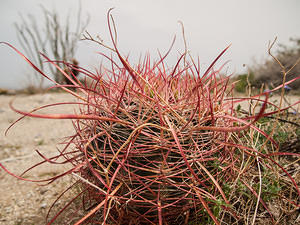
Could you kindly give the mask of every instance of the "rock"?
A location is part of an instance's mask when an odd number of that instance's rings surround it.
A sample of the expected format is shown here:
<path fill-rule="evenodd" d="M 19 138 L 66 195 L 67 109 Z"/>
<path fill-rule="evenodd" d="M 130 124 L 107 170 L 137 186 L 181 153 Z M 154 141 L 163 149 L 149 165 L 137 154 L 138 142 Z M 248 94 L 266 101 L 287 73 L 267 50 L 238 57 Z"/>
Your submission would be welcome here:
<path fill-rule="evenodd" d="M 40 208 L 43 209 L 45 209 L 47 207 L 47 203 L 44 202 L 40 204 Z"/>
<path fill-rule="evenodd" d="M 45 189 L 42 189 L 39 191 L 41 195 L 43 195 L 49 190 Z"/>

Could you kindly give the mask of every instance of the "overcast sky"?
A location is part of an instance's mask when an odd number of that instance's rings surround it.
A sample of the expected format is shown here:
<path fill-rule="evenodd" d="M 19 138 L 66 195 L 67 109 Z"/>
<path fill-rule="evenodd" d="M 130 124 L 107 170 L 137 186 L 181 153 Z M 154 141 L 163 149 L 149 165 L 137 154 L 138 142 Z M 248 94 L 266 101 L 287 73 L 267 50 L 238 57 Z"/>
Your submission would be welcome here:
<path fill-rule="evenodd" d="M 90 23 L 87 29 L 92 35 L 100 35 L 106 43 L 109 43 L 106 15 L 109 8 L 114 7 L 113 14 L 118 28 L 118 45 L 122 53 L 126 55 L 130 52 L 132 63 L 138 55 L 150 52 L 153 59 L 157 59 L 157 49 L 164 53 L 169 47 L 174 35 L 177 37 L 173 51 L 168 60 L 168 64 L 172 65 L 183 51 L 184 46 L 181 34 L 181 28 L 178 23 L 179 19 L 184 23 L 188 47 L 192 55 L 200 58 L 201 65 L 204 69 L 227 45 L 232 44 L 230 49 L 223 58 L 222 62 L 229 60 L 228 71 L 239 73 L 246 71 L 242 64 L 251 65 L 254 59 L 261 61 L 267 57 L 268 42 L 277 36 L 278 43 L 289 44 L 289 37 L 300 37 L 300 0 L 189 0 L 82 0 L 83 19 L 88 13 L 90 17 Z M 56 9 L 63 19 L 68 11 L 77 9 L 79 1 L 73 0 L 0 0 L 0 41 L 6 41 L 21 49 L 17 39 L 13 23 L 20 22 L 19 14 L 25 15 L 32 14 L 39 20 L 41 16 L 40 3 L 49 10 Z M 3 44 L 0 48 L 0 88 L 23 88 L 28 82 L 28 75 L 31 71 L 21 58 Z M 76 56 L 81 65 L 89 69 L 97 66 L 102 59 L 97 53 L 104 49 L 92 43 L 81 42 L 79 46 Z"/>

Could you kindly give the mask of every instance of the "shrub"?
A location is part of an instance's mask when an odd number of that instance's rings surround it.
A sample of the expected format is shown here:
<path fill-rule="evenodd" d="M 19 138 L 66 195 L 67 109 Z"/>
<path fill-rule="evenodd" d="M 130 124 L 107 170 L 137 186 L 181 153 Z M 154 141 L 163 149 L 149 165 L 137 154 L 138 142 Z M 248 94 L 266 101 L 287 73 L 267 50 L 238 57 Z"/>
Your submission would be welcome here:
<path fill-rule="evenodd" d="M 254 77 L 253 73 L 249 73 L 251 74 L 241 74 L 237 76 L 234 80 L 238 81 L 237 82 L 236 84 L 235 82 L 235 91 L 236 91 L 240 93 L 245 93 L 248 85 L 248 82 L 249 81 L 252 85 L 253 84 L 254 78 Z M 248 79 L 248 80 L 247 82 L 247 77 Z"/>
<path fill-rule="evenodd" d="M 289 208 L 297 209 L 300 194 L 298 186 L 293 177 L 275 159 L 280 155 L 300 155 L 293 153 L 277 153 L 277 143 L 255 124 L 261 117 L 279 112 L 280 108 L 270 112 L 265 111 L 268 105 L 268 93 L 252 96 L 252 100 L 260 101 L 262 105 L 258 113 L 242 116 L 235 110 L 235 105 L 246 99 L 235 99 L 231 97 L 233 87 L 228 86 L 228 78 L 219 75 L 219 70 L 213 70 L 214 63 L 226 52 L 226 47 L 201 77 L 199 69 L 193 62 L 182 64 L 183 54 L 174 67 L 168 68 L 164 62 L 168 53 L 152 64 L 148 55 L 143 62 L 133 66 L 120 54 L 113 35 L 114 31 L 108 14 L 109 28 L 113 43 L 113 49 L 120 63 L 110 57 L 104 55 L 111 63 L 111 68 L 92 73 L 81 68 L 76 68 L 92 81 L 89 85 L 69 76 L 59 67 L 59 63 L 44 57 L 67 77 L 81 94 L 57 83 L 54 87 L 60 87 L 78 98 L 78 112 L 74 114 L 36 114 L 37 108 L 29 113 L 12 108 L 25 116 L 55 119 L 72 119 L 75 133 L 58 155 L 51 158 L 44 157 L 42 163 L 48 163 L 52 166 L 58 163 L 71 164 L 72 168 L 59 175 L 41 181 L 50 183 L 70 173 L 79 179 L 69 187 L 79 186 L 77 194 L 65 207 L 49 220 L 48 224 L 53 223 L 62 212 L 74 201 L 81 197 L 83 202 L 82 206 L 87 212 L 76 224 L 88 223 L 121 224 L 198 224 L 244 223 L 250 217 L 255 221 L 257 215 L 268 212 L 265 216 L 274 222 L 274 218 L 265 201 L 279 197 L 287 199 Z M 280 193 L 279 183 L 273 182 L 277 177 L 278 171 L 281 171 L 285 186 L 289 186 L 289 193 Z M 275 151 L 263 153 L 264 143 L 258 146 L 256 138 L 263 135 Z M 49 79 L 43 72 L 36 67 L 23 55 L 19 53 L 39 72 Z M 255 207 L 249 209 L 248 202 Z M 63 66 L 72 67 L 71 63 Z M 1 163 L 2 168 L 9 172 Z M 292 192 L 293 200 L 289 197 Z"/>
<path fill-rule="evenodd" d="M 51 54 L 57 60 L 61 60 L 69 62 L 73 60 L 77 49 L 81 34 L 86 28 L 89 22 L 89 18 L 83 19 L 81 14 L 81 5 L 79 5 L 77 13 L 74 13 L 74 9 L 69 13 L 64 24 L 56 10 L 49 10 L 42 6 L 38 18 L 31 14 L 26 17 L 21 15 L 20 22 L 14 24 L 15 26 L 19 42 L 23 49 L 30 57 L 32 62 L 38 65 L 42 69 L 50 69 L 50 70 L 55 81 L 63 83 L 64 81 L 64 77 L 59 70 L 54 67 L 47 68 L 48 65 L 43 63 L 43 58 L 40 52 L 49 55 Z M 37 89 L 42 89 L 44 85 L 44 77 L 33 71 L 35 76 L 32 85 Z M 37 21 L 41 22 L 44 18 L 43 26 L 39 26 Z"/>
<path fill-rule="evenodd" d="M 289 81 L 299 76 L 300 72 L 300 66 L 299 62 L 300 58 L 300 38 L 292 39 L 291 37 L 290 41 L 294 44 L 290 46 L 280 44 L 278 50 L 274 53 L 274 57 L 275 57 L 280 61 L 281 65 L 276 61 L 271 58 L 262 63 L 257 63 L 251 68 L 251 72 L 254 74 L 255 84 L 256 87 L 260 88 L 261 85 L 264 84 L 272 88 L 276 87 L 282 83 L 282 79 L 283 73 L 286 73 L 286 77 Z M 291 87 L 299 92 L 300 83 L 299 79 L 291 84 Z"/>

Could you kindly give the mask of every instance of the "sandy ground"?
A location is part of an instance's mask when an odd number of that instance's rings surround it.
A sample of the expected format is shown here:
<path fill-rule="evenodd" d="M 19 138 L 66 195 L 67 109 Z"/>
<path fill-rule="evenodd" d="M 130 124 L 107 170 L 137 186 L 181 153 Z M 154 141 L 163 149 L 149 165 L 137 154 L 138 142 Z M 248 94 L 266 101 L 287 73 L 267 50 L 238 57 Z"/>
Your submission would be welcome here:
<path fill-rule="evenodd" d="M 56 147 L 61 147 L 56 143 L 60 143 L 63 137 L 74 134 L 73 128 L 70 120 L 54 120 L 44 119 L 26 118 L 19 122 L 11 128 L 6 137 L 4 134 L 5 130 L 20 116 L 9 108 L 9 102 L 15 98 L 13 105 L 18 109 L 29 111 L 35 107 L 51 103 L 63 101 L 72 101 L 73 97 L 67 94 L 61 93 L 52 93 L 50 94 L 40 94 L 28 96 L 10 96 L 0 95 L 0 162 L 8 169 L 12 172 L 18 175 L 35 163 L 41 161 L 41 158 L 36 154 L 35 150 L 37 149 L 48 157 L 49 157 L 57 152 Z M 75 178 L 67 177 L 60 181 L 54 183 L 48 186 L 42 186 L 36 183 L 21 181 L 9 175 L 0 168 L 0 225 L 20 225 L 45 224 L 45 217 L 50 206 L 57 197 Z M 64 171 L 64 167 L 56 167 L 44 165 L 25 177 L 36 179 L 44 179 Z M 64 113 L 73 113 L 72 105 L 61 107 L 57 107 L 47 110 L 47 112 Z M 288 96 L 288 101 L 293 102 L 300 100 L 299 96 Z M 247 108 L 247 104 L 243 102 L 242 107 Z M 273 97 L 273 99 L 278 101 L 278 97 Z"/>
<path fill-rule="evenodd" d="M 73 133 L 73 127 L 70 120 L 54 120 L 44 119 L 26 118 L 19 122 L 9 130 L 8 134 L 5 136 L 4 132 L 12 122 L 19 118 L 19 115 L 12 111 L 9 107 L 9 102 L 16 96 L 0 96 L 0 162 L 8 169 L 12 172 L 18 175 L 35 163 L 42 161 L 35 151 L 37 150 L 49 157 L 57 152 L 57 143 L 61 142 L 63 137 L 67 136 Z M 36 183 L 28 182 L 19 180 L 9 175 L 0 168 L 0 225 L 35 224 L 45 224 L 45 217 L 49 207 L 64 188 L 68 186 L 68 182 L 72 182 L 68 178 L 52 184 L 48 186 L 42 186 Z M 25 111 L 29 111 L 35 107 L 51 103 L 62 101 L 70 101 L 73 99 L 70 95 L 59 93 L 51 93 L 51 94 L 24 96 L 17 96 L 13 103 L 14 107 Z M 65 169 L 58 166 L 52 166 L 44 165 L 33 171 L 25 178 L 38 179 L 44 179 L 59 173 Z M 63 107 L 57 107 L 46 111 L 50 112 L 73 113 L 72 105 Z"/>

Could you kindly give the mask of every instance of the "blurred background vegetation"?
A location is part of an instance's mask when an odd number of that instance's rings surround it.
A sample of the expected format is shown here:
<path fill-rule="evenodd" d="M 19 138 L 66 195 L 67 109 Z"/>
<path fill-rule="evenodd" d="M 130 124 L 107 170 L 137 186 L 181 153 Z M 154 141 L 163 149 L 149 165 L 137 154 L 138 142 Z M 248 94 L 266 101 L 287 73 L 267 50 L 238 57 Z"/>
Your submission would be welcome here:
<path fill-rule="evenodd" d="M 262 88 L 264 90 L 268 89 L 272 89 L 276 87 L 282 83 L 283 79 L 283 74 L 282 67 L 271 57 L 265 61 L 261 63 L 255 63 L 249 67 L 249 74 L 240 74 L 234 77 L 232 81 L 236 81 L 235 88 L 236 91 L 242 93 L 246 92 L 248 86 L 248 82 L 250 82 L 251 86 L 258 89 Z M 290 41 L 293 45 L 287 45 L 279 44 L 279 48 L 274 54 L 274 55 L 282 65 L 285 69 L 286 73 L 288 71 L 286 78 L 286 82 L 300 75 L 300 38 L 291 38 Z M 297 80 L 290 85 L 291 91 L 295 94 L 300 94 L 300 80 Z"/>
<path fill-rule="evenodd" d="M 29 59 L 43 71 L 47 68 L 54 77 L 54 80 L 58 83 L 63 84 L 65 83 L 65 79 L 62 73 L 56 68 L 49 63 L 45 64 L 46 59 L 44 57 L 41 53 L 45 54 L 49 58 L 58 61 L 70 62 L 75 61 L 75 55 L 78 45 L 83 33 L 87 27 L 90 19 L 88 14 L 83 19 L 81 5 L 80 3 L 77 12 L 74 10 L 67 12 L 67 16 L 65 20 L 61 19 L 58 12 L 55 9 L 49 10 L 42 6 L 40 8 L 43 16 L 42 25 L 38 25 L 38 21 L 42 19 L 30 14 L 26 16 L 20 14 L 21 18 L 20 22 L 14 23 L 19 43 Z M 30 89 L 42 89 L 45 78 L 35 71 L 33 71 L 37 82 L 31 82 Z"/>

